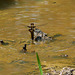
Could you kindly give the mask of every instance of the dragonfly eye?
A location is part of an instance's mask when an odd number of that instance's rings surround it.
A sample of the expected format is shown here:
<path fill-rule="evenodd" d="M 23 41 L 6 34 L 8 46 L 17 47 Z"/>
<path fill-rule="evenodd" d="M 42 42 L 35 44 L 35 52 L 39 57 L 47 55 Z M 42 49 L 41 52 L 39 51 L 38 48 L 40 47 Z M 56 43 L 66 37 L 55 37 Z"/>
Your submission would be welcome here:
<path fill-rule="evenodd" d="M 31 23 L 31 25 L 34 25 L 34 23 Z"/>

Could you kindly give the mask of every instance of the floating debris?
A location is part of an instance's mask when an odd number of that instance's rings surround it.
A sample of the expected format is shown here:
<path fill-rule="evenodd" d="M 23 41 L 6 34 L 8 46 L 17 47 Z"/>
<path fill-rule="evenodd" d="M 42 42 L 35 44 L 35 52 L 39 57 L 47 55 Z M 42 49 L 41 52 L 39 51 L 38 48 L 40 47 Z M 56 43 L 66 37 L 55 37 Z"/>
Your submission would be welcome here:
<path fill-rule="evenodd" d="M 25 54 L 27 52 L 26 45 L 27 44 L 25 44 L 22 50 Z"/>
<path fill-rule="evenodd" d="M 75 41 L 72 41 L 72 44 L 75 44 Z"/>
<path fill-rule="evenodd" d="M 48 40 L 48 41 L 52 40 L 52 37 L 48 37 L 47 33 L 42 32 L 41 30 L 36 28 L 34 32 L 34 40 L 37 42 L 41 41 L 45 41 Z"/>
<path fill-rule="evenodd" d="M 52 40 L 52 37 L 48 37 L 47 33 L 42 32 L 41 30 L 36 28 L 35 30 L 36 25 L 35 27 L 33 22 L 32 24 L 31 22 L 31 25 L 27 27 L 31 28 L 29 30 L 31 34 L 32 45 L 33 44 L 36 44 L 36 42 L 41 42 L 39 41 L 45 42 L 43 41 L 48 41 Z M 35 40 L 35 43 L 34 42 Z"/>
<path fill-rule="evenodd" d="M 8 45 L 10 43 L 6 43 L 2 40 L 0 40 L 0 45 Z"/>
<path fill-rule="evenodd" d="M 59 37 L 63 35 L 61 34 L 56 34 L 52 37 L 56 38 L 54 37 Z"/>
<path fill-rule="evenodd" d="M 56 4 L 56 2 L 53 2 L 53 4 Z"/>
<path fill-rule="evenodd" d="M 64 59 L 68 58 L 68 55 L 67 54 L 62 54 L 64 55 L 55 56 L 51 57 L 55 59 L 66 58 Z"/>
<path fill-rule="evenodd" d="M 68 55 L 66 54 L 62 55 L 59 56 L 61 57 L 68 57 Z"/>
<path fill-rule="evenodd" d="M 2 40 L 0 40 L 0 44 L 3 45 L 4 43 L 4 41 Z"/>

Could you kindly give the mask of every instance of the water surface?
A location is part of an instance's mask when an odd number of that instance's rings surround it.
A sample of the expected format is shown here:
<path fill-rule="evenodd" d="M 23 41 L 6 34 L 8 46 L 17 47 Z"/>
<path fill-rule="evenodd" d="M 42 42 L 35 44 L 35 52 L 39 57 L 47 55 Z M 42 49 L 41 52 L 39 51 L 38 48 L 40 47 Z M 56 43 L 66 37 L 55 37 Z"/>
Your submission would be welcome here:
<path fill-rule="evenodd" d="M 5 46 L 0 45 L 0 74 L 3 75 L 38 75 L 39 73 L 39 69 L 37 68 L 38 66 L 35 53 L 32 53 L 33 51 L 38 52 L 40 57 L 41 61 L 42 64 L 48 66 L 71 66 L 75 67 L 75 49 L 74 45 L 75 39 L 75 1 L 73 0 L 53 0 L 17 0 L 12 5 L 8 5 L 7 8 L 0 9 L 0 39 L 5 41 L 5 42 L 10 44 L 8 45 L 3 45 Z M 34 45 L 27 45 L 28 53 L 22 53 L 20 52 L 25 43 L 30 44 L 30 34 L 28 31 L 27 25 L 28 25 L 33 22 L 34 22 L 37 27 L 38 28 L 42 30 L 43 32 L 48 33 L 48 36 L 52 36 L 52 37 L 56 35 L 60 34 L 63 36 L 59 36 L 55 37 L 56 40 L 52 42 L 46 42 L 46 44 Z M 70 57 L 66 58 L 59 58 L 60 54 L 61 56 L 62 54 L 66 54 Z M 40 25 L 42 26 L 37 26 Z"/>

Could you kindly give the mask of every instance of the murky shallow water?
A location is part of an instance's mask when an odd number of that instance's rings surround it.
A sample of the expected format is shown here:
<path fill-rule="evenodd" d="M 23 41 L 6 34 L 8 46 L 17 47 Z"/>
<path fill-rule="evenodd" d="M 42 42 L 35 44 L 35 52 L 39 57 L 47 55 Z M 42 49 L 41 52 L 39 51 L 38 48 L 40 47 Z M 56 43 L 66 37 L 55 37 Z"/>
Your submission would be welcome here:
<path fill-rule="evenodd" d="M 38 72 L 39 74 L 39 69 L 37 69 L 38 66 L 35 53 L 33 53 L 33 51 L 38 52 L 40 57 L 41 61 L 42 64 L 48 66 L 62 66 L 64 65 L 69 66 L 67 65 L 75 67 L 75 46 L 74 48 L 75 42 L 75 7 L 75 1 L 73 0 L 65 0 L 67 1 L 59 0 L 54 0 L 56 1 L 50 0 L 52 1 L 48 0 L 23 0 L 21 1 L 16 1 L 15 5 L 11 6 L 6 9 L 0 10 L 0 39 L 5 41 L 5 42 L 10 44 L 8 45 L 0 46 L 0 74 L 3 75 L 37 75 Z M 25 43 L 27 43 L 29 44 L 30 40 L 30 35 L 28 31 L 27 25 L 28 25 L 33 22 L 34 22 L 37 27 L 46 33 L 48 33 L 48 36 L 52 36 L 60 34 L 63 36 L 55 37 L 56 40 L 52 42 L 48 42 L 45 44 L 37 45 L 28 45 L 27 47 L 28 51 L 29 52 L 25 54 L 20 52 Z M 56 56 L 59 56 L 63 54 L 67 54 L 69 57 L 65 59 L 66 58 L 60 58 Z M 42 26 L 37 26 L 40 25 Z"/>

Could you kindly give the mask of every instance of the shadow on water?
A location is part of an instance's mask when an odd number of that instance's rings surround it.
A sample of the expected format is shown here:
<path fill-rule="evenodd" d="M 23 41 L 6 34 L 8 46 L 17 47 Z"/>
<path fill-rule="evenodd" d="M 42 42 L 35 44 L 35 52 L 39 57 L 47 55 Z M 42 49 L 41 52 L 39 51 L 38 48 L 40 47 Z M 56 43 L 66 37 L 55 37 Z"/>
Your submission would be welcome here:
<path fill-rule="evenodd" d="M 0 10 L 6 9 L 7 8 L 14 4 L 15 4 L 15 0 L 1 0 L 0 3 Z"/>

